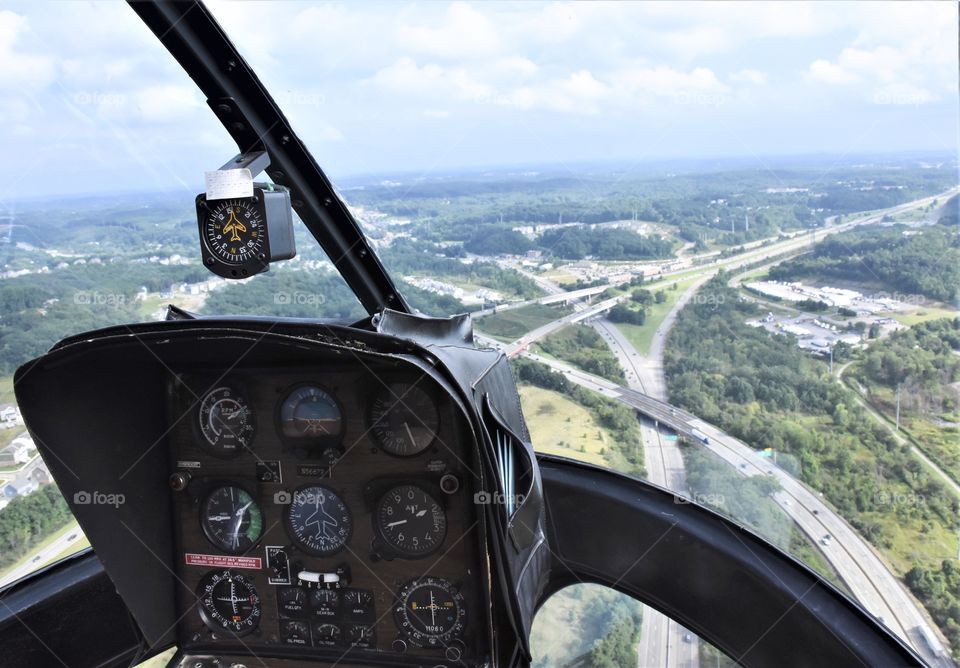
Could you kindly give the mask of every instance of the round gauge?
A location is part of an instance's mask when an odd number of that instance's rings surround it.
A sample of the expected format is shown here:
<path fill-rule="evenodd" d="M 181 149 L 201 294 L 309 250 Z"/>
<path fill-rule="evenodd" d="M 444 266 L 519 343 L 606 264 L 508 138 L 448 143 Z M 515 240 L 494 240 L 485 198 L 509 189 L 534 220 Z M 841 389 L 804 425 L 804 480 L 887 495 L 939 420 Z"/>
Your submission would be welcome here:
<path fill-rule="evenodd" d="M 282 403 L 280 409 L 280 424 L 282 435 L 288 438 L 305 439 L 335 440 L 340 436 L 343 426 L 342 415 L 337 401 L 324 389 L 311 385 L 304 385 L 293 389 Z"/>
<path fill-rule="evenodd" d="M 425 647 L 445 646 L 460 636 L 464 631 L 466 609 L 463 595 L 447 580 L 434 577 L 423 577 L 408 582 L 398 594 L 398 601 L 394 611 L 394 621 L 403 636 L 416 646 Z"/>
<path fill-rule="evenodd" d="M 210 572 L 202 578 L 198 586 L 199 611 L 202 621 L 214 631 L 226 630 L 237 636 L 246 635 L 258 627 L 262 611 L 260 598 L 253 584 L 247 577 L 226 570 Z"/>
<path fill-rule="evenodd" d="M 402 556 L 413 558 L 425 556 L 439 548 L 445 538 L 447 525 L 445 512 L 443 508 L 432 495 L 417 485 L 401 485 L 391 489 L 384 494 L 377 503 L 374 520 L 377 533 L 382 541 Z"/>
<path fill-rule="evenodd" d="M 259 507 L 249 493 L 242 488 L 234 485 L 225 485 L 213 489 L 203 500 L 200 507 L 200 517 L 202 529 L 210 542 L 222 551 L 234 554 L 246 552 L 259 540 L 263 527 L 262 513 Z"/>
<path fill-rule="evenodd" d="M 433 442 L 439 428 L 440 417 L 438 407 L 428 391 L 410 383 L 396 382 L 390 384 L 373 399 L 370 412 L 371 431 L 384 450 L 390 454 L 397 456 L 414 456 L 426 450 Z"/>
<path fill-rule="evenodd" d="M 313 485 L 300 488 L 293 495 L 285 516 L 288 532 L 295 544 L 308 553 L 319 556 L 325 556 L 333 554 L 340 550 L 349 539 L 352 533 L 352 516 L 344 501 L 333 491 L 323 486 Z"/>
<path fill-rule="evenodd" d="M 219 457 L 232 457 L 238 455 L 241 451 L 250 447 L 255 430 L 254 414 L 246 400 L 236 389 L 225 386 L 210 391 L 202 400 L 199 409 L 199 426 L 205 441 L 211 451 Z"/>
<path fill-rule="evenodd" d="M 265 228 L 263 219 L 260 212 L 252 199 L 229 199 L 223 200 L 207 201 L 208 207 L 203 226 L 203 239 L 210 252 L 222 261 L 228 264 L 239 265 L 264 255 Z"/>

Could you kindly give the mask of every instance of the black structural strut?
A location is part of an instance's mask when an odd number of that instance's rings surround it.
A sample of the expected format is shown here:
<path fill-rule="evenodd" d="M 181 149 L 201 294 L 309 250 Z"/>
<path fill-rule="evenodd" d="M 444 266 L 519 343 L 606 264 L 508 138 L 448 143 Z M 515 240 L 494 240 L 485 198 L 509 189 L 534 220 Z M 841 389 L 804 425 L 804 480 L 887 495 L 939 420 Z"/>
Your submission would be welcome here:
<path fill-rule="evenodd" d="M 274 182 L 290 189 L 293 207 L 367 311 L 372 314 L 387 308 L 407 312 L 411 311 L 353 217 L 305 145 L 293 130 L 280 108 L 209 11 L 201 2 L 169 0 L 131 1 L 130 5 L 200 88 L 214 113 L 235 141 L 241 153 L 265 150 L 271 160 L 266 172 Z"/>

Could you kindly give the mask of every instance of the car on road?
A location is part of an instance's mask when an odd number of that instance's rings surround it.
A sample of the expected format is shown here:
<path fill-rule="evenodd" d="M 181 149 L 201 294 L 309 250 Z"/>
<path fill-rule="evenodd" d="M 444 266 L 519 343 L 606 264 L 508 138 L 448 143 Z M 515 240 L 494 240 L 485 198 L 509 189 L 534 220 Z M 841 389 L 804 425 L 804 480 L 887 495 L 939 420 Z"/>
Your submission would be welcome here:
<path fill-rule="evenodd" d="M 40 562 L 41 556 L 39 555 L 37 555 L 32 558 L 31 563 L 37 563 L 39 560 Z"/>
<path fill-rule="evenodd" d="M 76 539 L 78 534 L 75 533 L 68 535 L 67 540 L 68 542 L 72 541 Z"/>

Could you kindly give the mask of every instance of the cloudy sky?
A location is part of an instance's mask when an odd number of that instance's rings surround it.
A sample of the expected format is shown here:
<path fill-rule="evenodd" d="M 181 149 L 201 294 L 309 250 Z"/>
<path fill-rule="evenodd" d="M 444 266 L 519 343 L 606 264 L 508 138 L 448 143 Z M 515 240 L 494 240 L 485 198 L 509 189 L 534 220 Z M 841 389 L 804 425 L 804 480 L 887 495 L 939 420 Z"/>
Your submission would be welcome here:
<path fill-rule="evenodd" d="M 663 158 L 730 157 L 766 160 L 771 156 L 812 153 L 851 154 L 913 150 L 956 152 L 958 143 L 958 11 L 955 2 L 808 3 L 428 3 L 424 4 L 211 2 L 212 9 L 333 178 L 372 173 L 437 174 L 460 168 L 612 160 L 639 164 Z M 189 79 L 124 3 L 6 2 L 0 17 L 0 202 L 27 196 L 138 189 L 197 189 L 203 170 L 219 166 L 235 150 Z"/>

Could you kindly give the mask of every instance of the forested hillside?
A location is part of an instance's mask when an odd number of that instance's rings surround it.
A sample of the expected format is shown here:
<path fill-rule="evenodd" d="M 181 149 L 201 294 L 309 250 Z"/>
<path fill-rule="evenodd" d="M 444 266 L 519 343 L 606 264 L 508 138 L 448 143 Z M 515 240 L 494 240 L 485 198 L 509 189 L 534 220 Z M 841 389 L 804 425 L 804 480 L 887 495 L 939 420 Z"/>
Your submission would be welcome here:
<path fill-rule="evenodd" d="M 908 295 L 922 295 L 936 300 L 949 301 L 956 299 L 960 290 L 960 239 L 955 228 L 937 225 L 917 230 L 900 226 L 884 227 L 870 226 L 830 236 L 818 244 L 811 253 L 789 260 L 770 269 L 770 279 L 788 281 L 814 277 L 824 280 L 837 279 L 859 283 L 874 284 L 876 288 Z"/>

